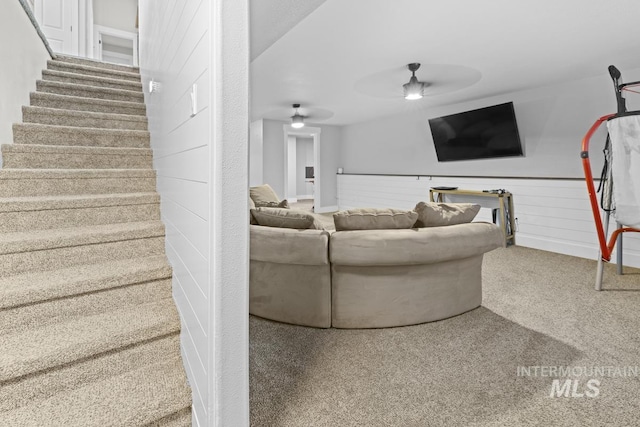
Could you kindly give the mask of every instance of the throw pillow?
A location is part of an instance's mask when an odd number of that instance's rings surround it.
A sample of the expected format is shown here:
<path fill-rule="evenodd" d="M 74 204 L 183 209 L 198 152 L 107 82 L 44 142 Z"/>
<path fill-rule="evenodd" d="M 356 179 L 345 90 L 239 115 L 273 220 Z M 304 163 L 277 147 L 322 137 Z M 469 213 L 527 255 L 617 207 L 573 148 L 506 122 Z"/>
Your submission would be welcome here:
<path fill-rule="evenodd" d="M 252 210 L 256 208 L 256 206 L 253 200 L 249 197 L 249 201 L 250 217 L 250 224 L 255 225 L 257 225 L 258 224 L 253 215 L 251 212 Z"/>
<path fill-rule="evenodd" d="M 446 203 L 420 202 L 416 205 L 415 210 L 418 214 L 418 219 L 415 226 L 419 228 L 426 227 L 433 227 L 459 224 L 471 222 L 476 216 L 480 209 L 480 205 L 469 203 Z"/>
<path fill-rule="evenodd" d="M 259 207 L 251 211 L 252 215 L 258 223 L 258 225 L 265 226 L 282 228 L 303 229 L 323 229 L 322 226 L 310 212 L 280 208 Z"/>
<path fill-rule="evenodd" d="M 336 231 L 353 230 L 394 229 L 409 229 L 413 227 L 418 217 L 417 213 L 413 211 L 390 209 L 362 208 L 364 209 L 354 209 L 345 211 L 341 211 L 333 215 L 336 229 Z"/>
<path fill-rule="evenodd" d="M 274 191 L 267 183 L 263 185 L 254 187 L 250 187 L 250 196 L 253 201 L 257 204 L 262 203 L 272 202 L 279 203 L 280 201 L 277 195 Z"/>
<path fill-rule="evenodd" d="M 254 203 L 256 208 L 257 207 L 263 207 L 280 208 L 289 209 L 290 207 L 287 200 L 285 199 L 280 202 L 260 202 Z"/>

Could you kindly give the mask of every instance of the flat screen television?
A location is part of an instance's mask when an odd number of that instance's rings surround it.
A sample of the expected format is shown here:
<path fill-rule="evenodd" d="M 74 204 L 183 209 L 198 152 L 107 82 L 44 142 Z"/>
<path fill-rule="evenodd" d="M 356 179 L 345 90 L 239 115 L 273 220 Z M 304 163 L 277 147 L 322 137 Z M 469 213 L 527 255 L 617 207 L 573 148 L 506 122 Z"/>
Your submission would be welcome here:
<path fill-rule="evenodd" d="M 429 122 L 438 160 L 439 162 L 518 156 L 523 156 L 523 152 L 516 121 L 513 102 L 502 104 L 432 119 Z"/>

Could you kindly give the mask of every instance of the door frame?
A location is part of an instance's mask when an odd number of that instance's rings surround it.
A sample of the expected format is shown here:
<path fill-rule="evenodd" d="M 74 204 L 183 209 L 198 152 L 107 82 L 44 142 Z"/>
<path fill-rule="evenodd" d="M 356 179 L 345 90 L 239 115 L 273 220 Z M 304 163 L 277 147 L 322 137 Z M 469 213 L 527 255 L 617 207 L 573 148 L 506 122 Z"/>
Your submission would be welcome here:
<path fill-rule="evenodd" d="M 106 35 L 116 37 L 123 39 L 130 40 L 132 44 L 133 52 L 133 66 L 136 67 L 139 65 L 138 58 L 138 35 L 137 33 L 125 31 L 109 27 L 93 24 L 94 34 L 94 58 L 97 60 L 102 61 L 102 35 Z"/>
<path fill-rule="evenodd" d="M 321 128 L 317 127 L 310 127 L 306 126 L 300 129 L 293 128 L 290 124 L 283 124 L 284 142 L 284 198 L 287 198 L 289 191 L 289 159 L 291 155 L 289 151 L 289 142 L 291 137 L 311 137 L 313 140 L 314 164 L 314 186 L 313 190 L 315 209 L 316 212 L 320 210 L 322 206 L 321 193 L 321 171 L 320 162 Z"/>

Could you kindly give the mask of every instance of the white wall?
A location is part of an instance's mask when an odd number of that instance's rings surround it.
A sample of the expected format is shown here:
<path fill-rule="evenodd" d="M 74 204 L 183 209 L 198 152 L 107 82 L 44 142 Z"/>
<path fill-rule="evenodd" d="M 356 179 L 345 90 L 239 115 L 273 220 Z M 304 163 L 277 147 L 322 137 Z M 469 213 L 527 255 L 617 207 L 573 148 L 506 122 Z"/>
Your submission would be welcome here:
<path fill-rule="evenodd" d="M 182 343 L 183 357 L 193 393 L 194 426 L 248 426 L 248 162 L 248 5 L 246 0 L 190 0 L 178 2 L 167 0 L 140 0 L 141 71 L 146 92 L 151 79 L 160 83 L 160 91 L 152 93 L 145 92 L 158 180 L 157 186 L 162 198 L 162 217 L 167 229 L 166 250 L 174 271 L 173 293 L 182 319 Z M 198 89 L 198 113 L 191 118 L 190 90 L 195 82 Z"/>
<path fill-rule="evenodd" d="M 138 0 L 93 0 L 94 24 L 129 32 L 139 32 L 135 25 L 138 5 Z"/>
<path fill-rule="evenodd" d="M 337 126 L 322 125 L 307 123 L 310 127 L 321 128 L 320 141 L 320 161 L 321 169 L 320 174 L 322 181 L 320 188 L 321 194 L 315 194 L 316 208 L 331 209 L 337 205 L 336 182 L 336 172 L 340 162 L 340 150 L 342 134 L 342 128 Z M 283 126 L 286 122 L 264 119 L 263 124 L 263 174 L 264 182 L 270 184 L 280 198 L 284 198 L 284 133 Z"/>
<path fill-rule="evenodd" d="M 615 112 L 616 106 L 612 83 L 606 71 L 607 64 L 603 64 L 603 74 L 597 77 L 564 83 L 551 87 L 539 88 L 438 108 L 427 108 L 410 113 L 343 127 L 341 156 L 345 173 L 429 174 L 440 175 L 540 177 L 583 177 L 579 155 L 581 139 L 595 120 L 605 114 Z M 513 101 L 519 130 L 525 153 L 525 157 L 449 162 L 438 163 L 429 126 L 428 119 L 509 101 Z M 592 160 L 595 170 L 600 170 L 602 159 L 601 153 L 605 132 L 601 130 L 594 138 Z M 621 70 L 625 81 L 640 80 L 640 70 Z M 633 109 L 634 102 L 638 109 L 640 97 L 631 93 L 628 98 Z"/>
<path fill-rule="evenodd" d="M 44 44 L 18 0 L 3 2 L 2 11 L 0 15 L 0 59 L 0 143 L 13 143 L 12 124 L 18 122 L 22 122 L 21 106 L 29 104 L 29 93 L 36 90 L 36 80 L 41 78 L 41 70 L 47 67 L 45 62 L 51 58 Z"/>
<path fill-rule="evenodd" d="M 249 171 L 249 182 L 250 186 L 258 186 L 264 184 L 263 169 L 263 123 L 261 119 L 250 123 L 250 138 Z"/>

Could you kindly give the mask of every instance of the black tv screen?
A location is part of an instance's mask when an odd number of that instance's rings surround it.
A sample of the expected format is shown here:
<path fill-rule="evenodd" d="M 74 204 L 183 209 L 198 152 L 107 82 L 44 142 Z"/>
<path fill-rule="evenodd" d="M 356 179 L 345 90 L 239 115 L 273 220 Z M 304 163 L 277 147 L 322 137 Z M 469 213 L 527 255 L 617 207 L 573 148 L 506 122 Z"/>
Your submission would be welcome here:
<path fill-rule="evenodd" d="M 502 104 L 428 120 L 439 162 L 516 156 L 522 156 L 523 152 L 517 126 L 513 103 Z"/>

